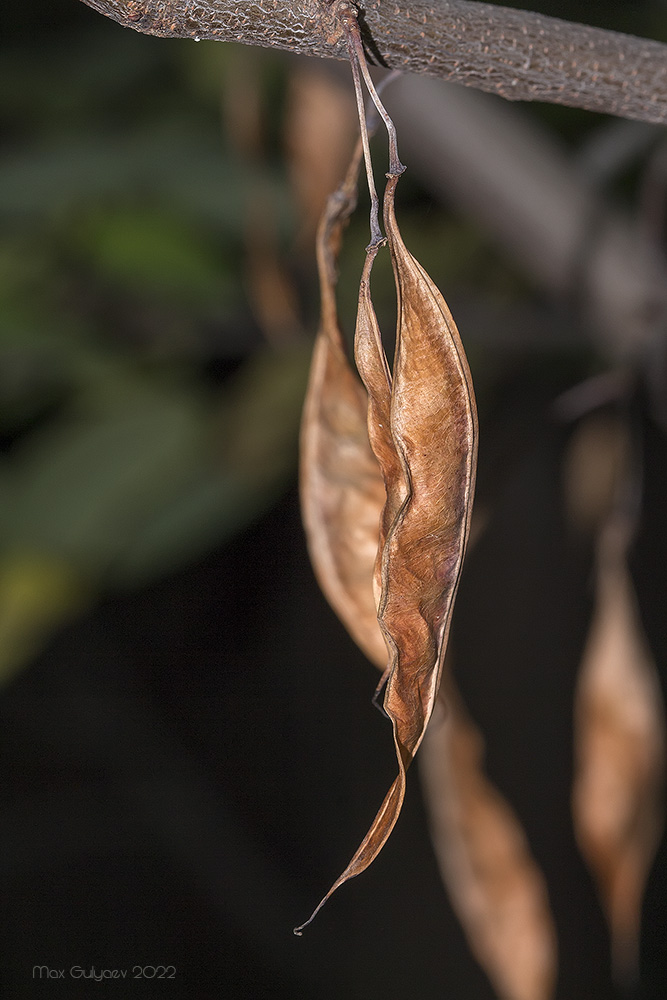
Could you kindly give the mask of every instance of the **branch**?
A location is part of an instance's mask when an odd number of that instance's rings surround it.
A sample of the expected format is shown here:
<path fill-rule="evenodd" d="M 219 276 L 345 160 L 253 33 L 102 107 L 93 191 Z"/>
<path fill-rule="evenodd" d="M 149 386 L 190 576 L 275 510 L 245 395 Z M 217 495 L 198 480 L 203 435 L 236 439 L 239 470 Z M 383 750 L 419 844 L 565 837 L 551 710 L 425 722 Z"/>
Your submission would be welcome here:
<path fill-rule="evenodd" d="M 611 31 L 575 24 L 551 17 L 468 0 L 359 0 L 357 7 L 365 44 L 372 61 L 390 68 L 431 75 L 499 94 L 508 100 L 547 101 L 657 123 L 667 123 L 667 45 Z M 303 54 L 344 59 L 348 58 L 338 13 L 344 0 L 179 0 L 82 0 L 95 10 L 139 31 L 160 36 L 223 40 L 284 49 Z"/>

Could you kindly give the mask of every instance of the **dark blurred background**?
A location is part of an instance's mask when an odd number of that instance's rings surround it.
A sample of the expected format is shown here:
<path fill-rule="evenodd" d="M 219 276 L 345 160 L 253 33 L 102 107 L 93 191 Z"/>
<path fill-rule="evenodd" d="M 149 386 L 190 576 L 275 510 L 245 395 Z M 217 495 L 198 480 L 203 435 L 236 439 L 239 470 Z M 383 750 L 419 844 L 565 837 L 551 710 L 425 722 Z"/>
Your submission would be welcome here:
<path fill-rule="evenodd" d="M 395 774 L 390 728 L 370 702 L 377 678 L 321 598 L 308 564 L 296 486 L 298 421 L 319 305 L 313 251 L 317 213 L 342 173 L 355 134 L 347 67 L 231 45 L 160 40 L 122 29 L 74 0 L 28 1 L 4 9 L 0 61 L 0 909 L 0 984 L 6 997 L 32 997 L 59 988 L 34 966 L 65 970 L 64 995 L 221 998 L 488 1000 L 498 996 L 469 946 L 440 879 L 416 768 L 397 830 L 372 869 L 338 893 L 300 940 L 291 935 L 350 858 Z M 560 947 L 558 1000 L 663 998 L 667 976 L 664 839 L 648 852 L 638 973 L 614 975 L 603 895 L 577 844 L 572 817 L 576 685 L 596 602 L 596 554 L 601 527 L 619 507 L 631 529 L 626 551 L 661 717 L 667 650 L 664 235 L 667 150 L 661 129 L 556 107 L 510 108 L 483 95 L 408 79 L 391 84 L 406 172 L 397 207 L 406 243 L 445 292 L 468 348 L 480 406 L 479 532 L 461 587 L 452 641 L 457 684 L 486 742 L 488 775 L 515 811 L 546 879 Z M 543 12 L 667 41 L 667 4 L 656 0 L 616 3 L 540 0 Z M 364 194 L 343 252 L 339 292 L 342 320 L 351 331 L 367 226 Z M 631 456 L 608 490 L 594 459 L 620 432 Z M 386 329 L 392 326 L 392 277 L 387 266 L 376 277 L 378 311 Z M 127 969 L 127 981 L 104 986 L 72 972 Z M 379 178 L 387 151 L 380 136 L 375 141 Z M 661 776 L 650 795 L 662 801 Z"/>

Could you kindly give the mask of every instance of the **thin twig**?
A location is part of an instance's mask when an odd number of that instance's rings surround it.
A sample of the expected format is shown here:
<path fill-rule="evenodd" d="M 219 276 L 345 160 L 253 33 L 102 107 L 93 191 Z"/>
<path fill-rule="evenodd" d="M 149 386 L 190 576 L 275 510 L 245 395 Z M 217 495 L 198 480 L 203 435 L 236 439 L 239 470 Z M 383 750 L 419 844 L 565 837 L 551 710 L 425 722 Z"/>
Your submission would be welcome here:
<path fill-rule="evenodd" d="M 356 17 L 347 16 L 344 21 L 344 25 L 352 64 L 357 63 L 360 69 L 372 100 L 387 129 L 389 141 L 389 154 L 390 160 L 389 173 L 393 176 L 399 176 L 406 168 L 401 162 L 398 155 L 396 129 L 379 96 L 369 71 Z"/>
<path fill-rule="evenodd" d="M 374 177 L 366 117 L 366 113 L 359 70 L 359 65 L 355 50 L 350 41 L 350 60 L 354 84 L 364 158 L 371 203 L 370 214 L 370 225 L 371 239 L 369 247 L 380 246 L 384 241 L 379 222 L 379 202 Z"/>

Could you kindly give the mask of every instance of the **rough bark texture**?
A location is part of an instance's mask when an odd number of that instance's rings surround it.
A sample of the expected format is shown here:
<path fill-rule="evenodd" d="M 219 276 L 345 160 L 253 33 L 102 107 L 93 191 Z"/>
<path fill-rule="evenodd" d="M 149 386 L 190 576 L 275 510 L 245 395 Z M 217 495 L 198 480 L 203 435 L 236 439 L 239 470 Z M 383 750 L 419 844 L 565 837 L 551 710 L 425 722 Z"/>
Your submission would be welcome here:
<path fill-rule="evenodd" d="M 395 69 L 428 74 L 496 93 L 510 100 L 536 100 L 564 104 L 656 123 L 667 123 L 667 44 L 577 24 L 528 12 L 464 0 L 360 0 L 356 7 L 369 57 L 379 64 Z M 279 48 L 320 57 L 347 58 L 345 44 L 337 14 L 344 0 L 215 0 L 82 0 L 96 10 L 137 31 L 163 36 L 213 39 Z"/>

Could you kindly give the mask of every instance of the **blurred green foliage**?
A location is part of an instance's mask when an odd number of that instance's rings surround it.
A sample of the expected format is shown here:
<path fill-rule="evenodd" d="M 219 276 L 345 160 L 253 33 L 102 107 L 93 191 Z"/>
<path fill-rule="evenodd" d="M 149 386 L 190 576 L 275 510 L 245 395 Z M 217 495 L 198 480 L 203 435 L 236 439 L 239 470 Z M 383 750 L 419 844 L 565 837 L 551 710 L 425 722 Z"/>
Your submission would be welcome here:
<path fill-rule="evenodd" d="M 278 349 L 263 341 L 245 296 L 243 268 L 246 208 L 259 185 L 287 236 L 296 226 L 278 149 L 259 163 L 245 163 L 226 138 L 220 112 L 225 63 L 238 57 L 231 46 L 162 41 L 125 31 L 80 4 L 52 4 L 47 25 L 38 4 L 28 2 L 3 37 L 0 82 L 0 342 L 0 676 L 8 677 L 34 653 L 50 630 L 110 586 L 138 586 L 197 557 L 242 528 L 271 503 L 294 474 L 299 416 L 308 364 L 308 346 L 298 338 Z M 267 60 L 264 89 L 279 96 L 282 68 Z M 26 38 L 25 25 L 32 18 L 37 30 Z"/>

